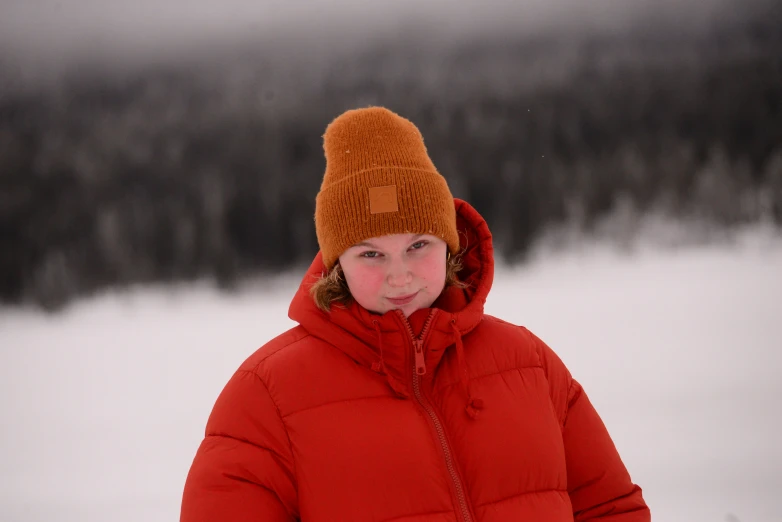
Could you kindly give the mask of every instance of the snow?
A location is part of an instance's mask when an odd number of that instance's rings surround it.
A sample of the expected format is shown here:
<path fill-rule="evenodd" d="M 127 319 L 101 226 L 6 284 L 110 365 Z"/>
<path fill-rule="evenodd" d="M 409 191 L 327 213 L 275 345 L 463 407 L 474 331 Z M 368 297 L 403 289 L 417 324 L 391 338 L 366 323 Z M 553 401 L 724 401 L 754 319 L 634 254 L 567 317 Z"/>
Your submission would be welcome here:
<path fill-rule="evenodd" d="M 499 268 L 486 311 L 531 328 L 558 353 L 584 387 L 604 419 L 635 481 L 641 485 L 656 520 L 670 522 L 777 522 L 782 519 L 779 492 L 782 488 L 782 408 L 780 304 L 782 293 L 782 245 L 777 241 L 751 241 L 727 246 L 701 246 L 675 250 L 645 248 L 629 256 L 599 245 L 538 256 L 525 268 Z M 267 340 L 290 326 L 286 307 L 298 282 L 298 275 L 287 275 L 271 286 L 251 286 L 237 296 L 218 293 L 206 284 L 177 289 L 147 288 L 125 293 L 109 293 L 80 303 L 54 318 L 21 309 L 0 309 L 0 463 L 0 521 L 110 522 L 176 520 L 185 477 L 216 395 L 242 360 Z"/>

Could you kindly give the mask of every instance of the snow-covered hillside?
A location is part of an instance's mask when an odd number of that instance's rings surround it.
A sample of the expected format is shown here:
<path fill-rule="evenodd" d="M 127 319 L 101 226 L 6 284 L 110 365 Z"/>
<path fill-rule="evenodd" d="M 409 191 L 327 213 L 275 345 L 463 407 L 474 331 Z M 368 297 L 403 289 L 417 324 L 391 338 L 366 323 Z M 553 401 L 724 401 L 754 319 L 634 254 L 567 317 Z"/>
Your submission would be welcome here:
<path fill-rule="evenodd" d="M 657 522 L 776 522 L 782 519 L 782 447 L 779 443 L 782 426 L 782 334 L 782 244 L 752 241 L 728 247 L 696 247 L 675 251 L 642 250 L 629 258 L 598 246 L 542 258 L 521 269 L 499 268 L 487 312 L 527 326 L 553 347 L 584 386 L 608 426 L 635 481 L 641 485 Z M 220 295 L 205 285 L 175 290 L 153 288 L 120 295 L 111 293 L 76 305 L 63 315 L 48 317 L 29 311 L 0 310 L 0 518 L 9 522 L 167 522 L 177 519 L 182 486 L 214 399 L 235 368 L 262 343 L 291 325 L 285 313 L 299 276 L 287 276 L 270 287 L 257 286 L 235 296 Z"/>

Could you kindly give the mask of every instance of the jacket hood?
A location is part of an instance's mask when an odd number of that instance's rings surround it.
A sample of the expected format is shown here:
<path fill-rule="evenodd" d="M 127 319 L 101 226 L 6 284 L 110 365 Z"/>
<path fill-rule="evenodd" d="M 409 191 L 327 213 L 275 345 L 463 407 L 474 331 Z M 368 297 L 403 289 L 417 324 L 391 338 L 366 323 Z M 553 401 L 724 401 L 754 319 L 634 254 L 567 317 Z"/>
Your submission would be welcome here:
<path fill-rule="evenodd" d="M 407 319 L 400 311 L 394 310 L 381 315 L 371 312 L 354 302 L 347 306 L 334 305 L 328 313 L 318 308 L 310 294 L 310 288 L 326 271 L 320 251 L 306 273 L 289 307 L 289 317 L 300 324 L 309 334 L 338 348 L 358 363 L 386 375 L 390 385 L 399 396 L 407 396 L 414 366 L 411 343 L 418 333 L 416 326 L 423 325 L 422 337 L 424 366 L 431 371 L 438 365 L 445 351 L 455 344 L 462 350 L 461 338 L 474 329 L 483 318 L 485 302 L 493 282 L 494 264 L 492 237 L 486 222 L 474 208 L 464 201 L 454 198 L 463 267 L 457 275 L 459 280 L 469 285 L 465 289 L 447 287 L 430 309 L 418 310 Z"/>

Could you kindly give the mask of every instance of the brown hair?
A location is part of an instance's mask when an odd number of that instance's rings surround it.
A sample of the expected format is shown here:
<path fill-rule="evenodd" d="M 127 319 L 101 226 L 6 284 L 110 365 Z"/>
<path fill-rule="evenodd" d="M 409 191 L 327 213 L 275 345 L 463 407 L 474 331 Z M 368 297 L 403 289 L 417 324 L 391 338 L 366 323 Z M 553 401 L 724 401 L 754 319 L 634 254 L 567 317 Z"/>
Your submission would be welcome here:
<path fill-rule="evenodd" d="M 345 306 L 351 303 L 353 298 L 347 285 L 341 265 L 337 262 L 328 274 L 324 275 L 314 283 L 310 289 L 310 294 L 318 307 L 325 312 L 329 312 L 332 305 L 335 304 Z M 465 289 L 468 285 L 460 281 L 457 276 L 458 272 L 462 269 L 461 256 L 463 252 L 457 255 L 448 257 L 446 267 L 445 287 L 452 286 Z"/>

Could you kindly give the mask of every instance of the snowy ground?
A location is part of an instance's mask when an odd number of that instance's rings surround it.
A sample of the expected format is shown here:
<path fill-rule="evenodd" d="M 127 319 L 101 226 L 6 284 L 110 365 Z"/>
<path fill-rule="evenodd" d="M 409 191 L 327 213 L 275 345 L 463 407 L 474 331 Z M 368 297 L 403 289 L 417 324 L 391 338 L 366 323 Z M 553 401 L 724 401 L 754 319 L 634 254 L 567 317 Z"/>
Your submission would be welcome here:
<path fill-rule="evenodd" d="M 645 248 L 630 258 L 599 247 L 547 257 L 521 269 L 499 269 L 487 311 L 530 327 L 559 353 L 590 395 L 607 424 L 634 479 L 642 486 L 657 522 L 779 522 L 782 518 L 782 380 L 782 335 L 782 244 L 747 240 L 732 247 L 702 247 L 663 252 Z M 18 310 L 0 309 L 0 520 L 7 522 L 160 522 L 177 520 L 182 485 L 214 399 L 235 368 L 262 342 L 288 327 L 287 303 L 299 279 L 287 277 L 273 287 L 236 296 L 219 295 L 205 286 L 177 290 L 150 289 L 122 295 L 112 294 L 86 301 L 53 318 Z"/>

